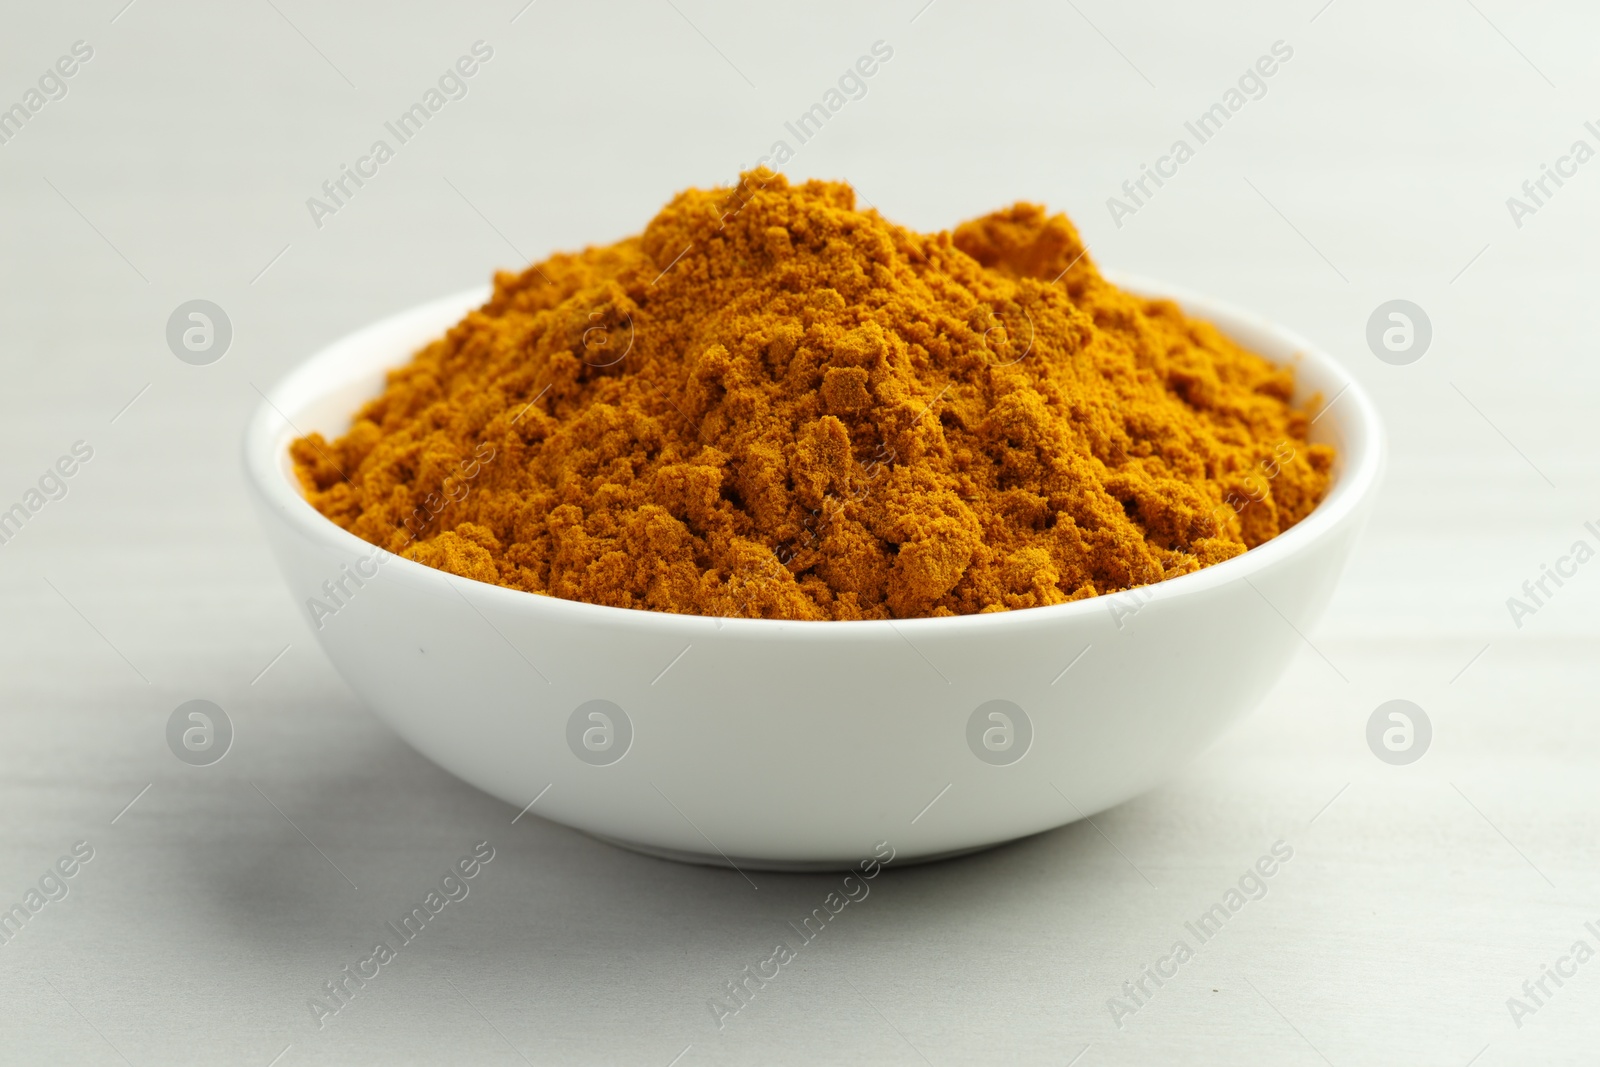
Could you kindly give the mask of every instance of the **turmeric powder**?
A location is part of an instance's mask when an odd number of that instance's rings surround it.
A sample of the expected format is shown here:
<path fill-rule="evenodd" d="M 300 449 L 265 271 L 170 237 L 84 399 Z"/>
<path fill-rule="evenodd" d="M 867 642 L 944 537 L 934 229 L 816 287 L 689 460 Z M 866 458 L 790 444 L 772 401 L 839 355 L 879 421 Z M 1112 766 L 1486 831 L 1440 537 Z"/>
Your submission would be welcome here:
<path fill-rule="evenodd" d="M 335 442 L 313 433 L 291 447 L 306 498 L 334 523 L 393 553 L 460 576 L 545 595 L 620 607 L 719 616 L 830 620 L 947 616 L 1057 604 L 1172 578 L 1241 554 L 1302 520 L 1328 490 L 1333 450 L 1306 441 L 1310 414 L 1292 404 L 1293 372 L 1250 353 L 1169 302 L 1132 296 L 1103 279 L 1069 220 L 1024 203 L 934 235 L 914 233 L 858 206 L 849 185 L 818 181 L 795 184 L 765 169 L 744 173 L 736 187 L 681 192 L 635 237 L 496 275 L 491 298 L 398 369 Z"/>

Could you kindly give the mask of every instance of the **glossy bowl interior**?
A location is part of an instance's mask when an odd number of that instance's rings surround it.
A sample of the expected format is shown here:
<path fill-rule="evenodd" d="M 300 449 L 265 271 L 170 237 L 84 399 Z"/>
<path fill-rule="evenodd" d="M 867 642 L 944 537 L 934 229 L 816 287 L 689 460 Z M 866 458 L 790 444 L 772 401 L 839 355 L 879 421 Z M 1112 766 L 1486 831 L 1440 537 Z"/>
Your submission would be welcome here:
<path fill-rule="evenodd" d="M 801 869 L 848 865 L 890 847 L 898 863 L 959 853 L 1042 831 L 1103 810 L 1158 784 L 1258 701 L 1286 667 L 1329 598 L 1374 500 L 1383 464 L 1383 433 L 1371 400 L 1336 361 L 1286 330 L 1221 303 L 1143 279 L 1111 275 L 1128 290 L 1171 298 L 1251 349 L 1296 368 L 1300 401 L 1319 393 L 1326 403 L 1312 436 L 1339 449 L 1332 490 L 1312 515 L 1291 530 L 1238 558 L 1128 594 L 1000 614 L 896 621 L 810 622 L 709 618 L 601 607 L 481 584 L 382 553 L 325 519 L 302 498 L 287 454 L 288 442 L 303 432 L 342 433 L 360 404 L 380 392 L 385 374 L 487 297 L 478 289 L 417 307 L 338 340 L 290 374 L 255 412 L 243 441 L 247 480 L 292 594 L 330 660 L 367 705 L 427 758 L 519 809 L 655 855 L 742 867 Z"/>

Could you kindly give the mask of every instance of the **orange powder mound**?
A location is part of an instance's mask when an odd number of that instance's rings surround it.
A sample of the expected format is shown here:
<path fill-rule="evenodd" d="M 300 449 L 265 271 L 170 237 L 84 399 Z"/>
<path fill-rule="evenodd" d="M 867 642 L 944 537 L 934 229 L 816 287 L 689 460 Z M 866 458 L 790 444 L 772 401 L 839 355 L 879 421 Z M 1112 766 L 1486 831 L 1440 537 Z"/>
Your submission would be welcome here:
<path fill-rule="evenodd" d="M 334 523 L 389 551 L 457 575 L 549 596 L 620 607 L 719 616 L 830 620 L 935 616 L 1028 608 L 1114 592 L 1184 574 L 1243 553 L 1303 519 L 1326 493 L 1333 451 L 1306 441 L 1309 413 L 1292 405 L 1293 373 L 1245 350 L 1168 302 L 1131 296 L 1102 279 L 1069 220 L 1024 203 L 937 234 L 917 234 L 860 209 L 848 184 L 788 180 L 763 169 L 743 175 L 737 187 L 681 192 L 635 237 L 496 276 L 493 297 L 397 370 L 339 440 L 307 436 L 291 446 L 307 499 Z"/>

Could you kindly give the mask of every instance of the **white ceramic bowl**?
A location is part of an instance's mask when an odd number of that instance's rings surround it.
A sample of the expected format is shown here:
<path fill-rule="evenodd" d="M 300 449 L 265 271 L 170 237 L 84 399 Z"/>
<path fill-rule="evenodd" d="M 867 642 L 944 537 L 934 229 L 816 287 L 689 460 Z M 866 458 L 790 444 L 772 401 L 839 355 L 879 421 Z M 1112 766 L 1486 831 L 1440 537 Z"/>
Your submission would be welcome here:
<path fill-rule="evenodd" d="M 382 321 L 332 344 L 288 376 L 253 416 L 243 442 L 248 481 L 292 594 L 331 661 L 366 703 L 416 749 L 456 775 L 512 805 L 634 849 L 690 861 L 785 869 L 842 866 L 870 856 L 880 841 L 895 850 L 896 862 L 936 858 L 1015 839 L 1092 815 L 1155 786 L 1259 701 L 1297 652 L 1329 597 L 1374 500 L 1385 452 L 1380 424 L 1369 397 L 1333 359 L 1276 325 L 1219 303 L 1143 279 L 1116 276 L 1126 289 L 1170 298 L 1267 358 L 1295 365 L 1300 395 L 1331 399 L 1312 436 L 1339 449 L 1332 489 L 1300 525 L 1237 558 L 1130 594 L 1007 613 L 904 621 L 806 622 L 709 618 L 612 608 L 541 596 L 461 579 L 395 556 L 378 563 L 373 547 L 329 522 L 301 497 L 286 449 L 300 432 L 342 433 L 359 404 L 380 392 L 385 373 L 487 298 L 485 289 L 445 298 Z"/>

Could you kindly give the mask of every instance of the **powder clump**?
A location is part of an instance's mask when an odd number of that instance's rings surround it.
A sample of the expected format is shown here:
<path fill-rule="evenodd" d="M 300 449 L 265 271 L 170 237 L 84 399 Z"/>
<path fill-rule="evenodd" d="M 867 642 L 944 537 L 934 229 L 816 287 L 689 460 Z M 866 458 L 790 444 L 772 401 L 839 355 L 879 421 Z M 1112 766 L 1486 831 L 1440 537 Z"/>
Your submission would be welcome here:
<path fill-rule="evenodd" d="M 492 298 L 389 375 L 386 388 L 335 442 L 314 434 L 293 442 L 292 455 L 308 500 L 331 521 L 374 544 L 446 572 L 531 592 L 610 606 L 702 615 L 830 620 L 921 617 L 1020 609 L 1097 596 L 1173 577 L 1234 557 L 1301 521 L 1327 492 L 1333 451 L 1306 441 L 1310 414 L 1292 404 L 1293 373 L 1245 350 L 1169 303 L 1124 293 L 1101 277 L 1069 220 L 1024 203 L 937 234 L 916 234 L 857 207 L 851 187 L 753 170 L 732 189 L 690 190 L 677 195 L 638 236 L 496 276 Z"/>

